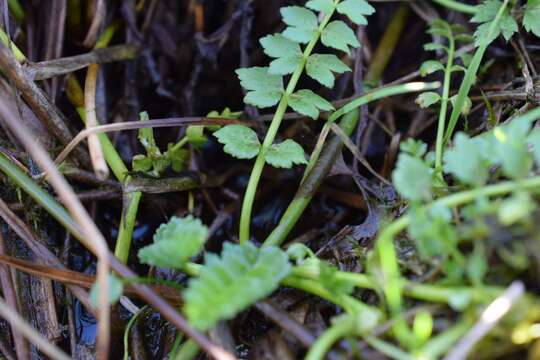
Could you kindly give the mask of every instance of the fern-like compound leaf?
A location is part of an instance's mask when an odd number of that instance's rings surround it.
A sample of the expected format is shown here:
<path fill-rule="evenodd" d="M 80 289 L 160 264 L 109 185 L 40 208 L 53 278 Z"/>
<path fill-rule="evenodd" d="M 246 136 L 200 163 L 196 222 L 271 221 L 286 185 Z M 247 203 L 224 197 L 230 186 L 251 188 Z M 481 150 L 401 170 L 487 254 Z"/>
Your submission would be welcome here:
<path fill-rule="evenodd" d="M 203 225 L 201 221 L 191 216 L 188 216 L 184 218 L 172 217 L 169 222 L 160 226 L 153 237 L 154 243 L 139 250 L 138 255 L 141 262 L 147 264 L 166 268 L 177 269 L 181 269 L 190 258 L 198 254 L 202 249 L 208 235 L 208 231 L 207 227 Z"/>
<path fill-rule="evenodd" d="M 523 25 L 526 30 L 533 33 L 538 37 L 540 37 L 540 0 L 528 0 L 527 3 L 523 19 Z"/>
<path fill-rule="evenodd" d="M 287 139 L 281 143 L 274 144 L 269 148 L 265 154 L 265 161 L 269 164 L 277 168 L 291 168 L 295 164 L 306 164 L 307 162 L 305 154 L 303 148 L 297 143 L 291 139 Z"/>
<path fill-rule="evenodd" d="M 276 289 L 283 278 L 288 275 L 291 269 L 287 254 L 277 247 L 267 247 L 260 249 L 248 242 L 241 245 L 225 243 L 220 257 L 214 254 L 205 254 L 205 264 L 201 269 L 199 277 L 192 279 L 189 283 L 188 289 L 184 293 L 185 303 L 184 310 L 191 324 L 200 331 L 208 330 L 214 326 L 218 321 L 232 318 L 255 302 L 267 296 Z"/>
<path fill-rule="evenodd" d="M 290 6 L 288 7 L 284 7 L 280 9 L 283 21 L 283 22 L 289 26 L 283 31 L 283 36 L 295 42 L 302 43 L 307 43 L 310 41 L 317 30 L 318 22 L 315 13 L 305 8 L 297 6 Z"/>
<path fill-rule="evenodd" d="M 302 61 L 302 53 L 299 44 L 286 38 L 281 34 L 273 34 L 260 39 L 260 42 L 263 47 L 265 53 L 269 56 L 276 59 L 270 63 L 269 73 L 279 75 L 291 74 Z"/>
<path fill-rule="evenodd" d="M 256 133 L 251 129 L 245 126 L 233 124 L 235 125 L 228 125 L 213 133 L 220 143 L 224 144 L 224 151 L 234 157 L 241 159 L 250 159 L 258 155 L 261 146 Z"/>
<path fill-rule="evenodd" d="M 336 20 L 329 23 L 325 28 L 322 33 L 321 37 L 321 41 L 324 45 L 349 53 L 349 46 L 350 46 L 355 48 L 361 46 L 351 28 L 346 25 L 346 23 L 340 20 Z"/>
<path fill-rule="evenodd" d="M 248 92 L 244 98 L 244 102 L 262 108 L 273 106 L 278 103 L 283 92 L 283 81 L 281 76 L 270 74 L 268 67 L 252 67 L 250 68 L 245 68 L 237 69 L 236 72 L 241 82 L 241 84 Z"/>
<path fill-rule="evenodd" d="M 342 73 L 350 70 L 351 69 L 336 56 L 332 54 L 313 54 L 308 59 L 306 65 L 306 71 L 307 75 L 316 80 L 323 85 L 329 88 L 333 88 L 335 79 L 333 72 Z"/>
<path fill-rule="evenodd" d="M 488 0 L 478 6 L 478 12 L 470 21 L 481 24 L 477 28 L 474 34 L 476 40 L 475 43 L 478 46 L 486 42 L 490 43 L 502 33 L 502 34 L 507 41 L 512 37 L 512 35 L 518 31 L 518 26 L 516 21 L 512 16 L 508 8 L 505 9 L 496 28 L 491 37 L 490 36 L 490 29 L 492 24 L 495 19 L 500 8 L 504 4 L 499 0 Z"/>
<path fill-rule="evenodd" d="M 333 105 L 310 90 L 304 89 L 305 90 L 300 90 L 290 95 L 288 104 L 296 111 L 302 114 L 310 117 L 315 120 L 319 117 L 319 109 L 325 111 L 329 111 L 334 109 Z"/>
<path fill-rule="evenodd" d="M 311 0 L 307 2 L 305 6 L 310 9 L 326 13 L 330 12 L 334 7 L 335 5 L 333 0 Z"/>

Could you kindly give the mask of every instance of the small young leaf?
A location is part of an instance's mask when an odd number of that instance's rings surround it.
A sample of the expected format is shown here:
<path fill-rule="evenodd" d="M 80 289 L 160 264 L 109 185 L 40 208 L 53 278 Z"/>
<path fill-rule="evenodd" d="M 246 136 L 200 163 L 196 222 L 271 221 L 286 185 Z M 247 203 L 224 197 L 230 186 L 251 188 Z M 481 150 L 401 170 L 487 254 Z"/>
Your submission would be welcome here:
<path fill-rule="evenodd" d="M 431 169 L 421 160 L 410 155 L 401 153 L 398 158 L 397 166 L 392 175 L 392 181 L 398 192 L 406 199 L 415 201 L 416 200 L 427 200 L 431 199 L 432 189 L 432 180 Z"/>
<path fill-rule="evenodd" d="M 526 30 L 533 33 L 538 37 L 540 37 L 540 0 L 528 0 L 526 5 L 525 12 L 523 19 L 523 25 Z"/>
<path fill-rule="evenodd" d="M 420 67 L 419 69 L 420 73 L 421 76 L 425 76 L 433 73 L 440 70 L 444 70 L 444 68 L 443 64 L 438 61 L 434 60 L 428 60 L 424 62 L 423 62 Z"/>
<path fill-rule="evenodd" d="M 295 164 L 307 164 L 307 162 L 304 151 L 300 145 L 291 139 L 289 139 L 277 144 L 273 144 L 267 151 L 265 155 L 265 161 L 271 165 L 277 168 L 291 168 Z"/>
<path fill-rule="evenodd" d="M 206 128 L 202 125 L 192 125 L 187 127 L 186 132 L 186 136 L 190 144 L 191 144 L 196 147 L 201 147 L 203 146 L 207 143 L 208 139 L 206 135 L 204 133 L 204 128 Z"/>
<path fill-rule="evenodd" d="M 425 43 L 423 47 L 425 51 L 432 51 L 443 50 L 448 51 L 448 47 L 444 46 L 443 44 L 435 43 Z"/>
<path fill-rule="evenodd" d="M 240 159 L 250 159 L 256 156 L 259 152 L 261 146 L 256 133 L 251 129 L 245 126 L 244 125 L 233 125 L 228 125 L 213 133 L 220 143 L 224 144 L 224 151 L 233 156 Z"/>
<path fill-rule="evenodd" d="M 354 47 L 359 47 L 360 45 L 353 31 L 343 21 L 337 20 L 329 23 L 325 28 L 321 36 L 321 41 L 324 45 L 349 53 L 349 46 Z"/>
<path fill-rule="evenodd" d="M 190 151 L 186 149 L 180 148 L 175 148 L 173 144 L 169 143 L 167 152 L 163 155 L 170 161 L 171 167 L 174 172 L 178 173 L 183 170 L 185 165 L 190 157 Z"/>
<path fill-rule="evenodd" d="M 241 86 L 245 88 L 248 92 L 244 98 L 244 102 L 262 108 L 272 106 L 279 102 L 283 91 L 283 81 L 281 76 L 270 74 L 268 67 L 253 67 L 249 68 L 245 68 L 237 69 L 236 72 L 241 82 Z"/>
<path fill-rule="evenodd" d="M 337 7 L 337 11 L 342 14 L 348 16 L 350 20 L 358 25 L 367 25 L 367 21 L 366 16 L 373 14 L 375 10 L 367 1 L 363 0 L 343 0 Z"/>
<path fill-rule="evenodd" d="M 299 45 L 280 34 L 276 34 L 274 35 L 269 35 L 261 39 L 260 42 L 264 49 L 264 51 L 267 55 L 277 59 L 270 63 L 269 74 L 283 75 L 292 73 L 301 62 L 302 60 L 302 53 Z"/>
<path fill-rule="evenodd" d="M 501 163 L 503 172 L 508 177 L 517 179 L 525 177 L 532 167 L 532 159 L 529 153 L 526 140 L 531 124 L 527 119 L 517 119 L 504 126 L 493 129 L 494 147 L 494 155 L 496 155 Z"/>
<path fill-rule="evenodd" d="M 529 193 L 521 191 L 504 200 L 499 209 L 498 214 L 498 219 L 503 225 L 508 226 L 512 225 L 520 221 L 529 217 L 534 211 L 536 207 L 536 204 L 531 197 Z"/>
<path fill-rule="evenodd" d="M 426 153 L 427 149 L 427 144 L 419 140 L 416 140 L 412 138 L 408 138 L 408 139 L 400 144 L 400 150 L 405 153 L 407 153 L 413 156 L 413 157 L 420 158 Z"/>
<path fill-rule="evenodd" d="M 205 257 L 205 265 L 201 268 L 199 277 L 190 280 L 188 288 L 184 293 L 185 303 L 184 310 L 190 323 L 201 332 L 213 327 L 218 321 L 232 318 L 255 302 L 267 296 L 277 288 L 281 280 L 290 273 L 291 267 L 286 253 L 279 248 L 271 246 L 260 249 L 256 248 L 252 243 L 248 242 L 241 245 L 225 243 L 220 257 L 214 254 L 207 253 Z"/>
<path fill-rule="evenodd" d="M 313 54 L 307 59 L 306 70 L 307 75 L 316 80 L 323 85 L 329 88 L 333 88 L 335 79 L 332 72 L 341 73 L 348 71 L 351 69 L 336 56 L 332 54 Z"/>
<path fill-rule="evenodd" d="M 201 250 L 206 240 L 208 233 L 208 228 L 198 219 L 194 218 L 190 216 L 183 218 L 172 217 L 169 222 L 160 226 L 154 235 L 152 244 L 144 247 L 139 250 L 138 255 L 141 263 L 172 269 L 181 269 L 190 258 L 198 254 Z"/>
<path fill-rule="evenodd" d="M 284 23 L 288 25 L 283 34 L 286 38 L 299 43 L 307 43 L 310 41 L 317 30 L 318 24 L 316 15 L 311 11 L 305 8 L 297 6 L 288 6 L 280 9 L 280 10 Z"/>
<path fill-rule="evenodd" d="M 108 283 L 108 304 L 114 304 L 119 300 L 123 293 L 123 284 L 121 280 L 115 276 L 109 273 L 107 281 Z M 96 282 L 92 286 L 90 292 L 90 301 L 95 308 L 99 307 L 99 302 L 100 284 Z"/>
<path fill-rule="evenodd" d="M 498 12 L 503 3 L 499 0 L 487 0 L 478 6 L 478 11 L 475 16 L 471 20 L 471 22 L 480 23 L 474 34 L 476 40 L 475 43 L 478 46 L 484 43 L 490 43 L 502 33 L 506 40 L 509 40 L 514 33 L 519 29 L 516 21 L 512 16 L 508 8 L 505 9 L 495 30 L 490 38 L 489 34 L 492 23 L 495 19 Z"/>
<path fill-rule="evenodd" d="M 296 111 L 302 114 L 310 117 L 315 120 L 319 117 L 319 109 L 325 111 L 329 111 L 334 109 L 333 105 L 310 90 L 304 89 L 305 90 L 300 90 L 290 95 L 288 104 Z"/>
<path fill-rule="evenodd" d="M 471 139 L 465 134 L 461 132 L 455 135 L 453 148 L 447 150 L 444 155 L 445 165 L 445 172 L 452 174 L 461 181 L 467 184 L 476 185 L 484 185 L 488 177 L 489 164 L 484 157 L 482 153 L 486 147 L 481 144 L 482 139 Z"/>
<path fill-rule="evenodd" d="M 434 92 L 424 92 L 417 96 L 417 97 L 415 101 L 421 108 L 427 108 L 434 104 L 435 104 L 440 101 L 441 98 L 439 94 Z"/>
<path fill-rule="evenodd" d="M 133 156 L 132 161 L 132 167 L 133 171 L 146 173 L 147 172 L 151 170 L 152 166 L 152 159 L 144 155 L 140 154 Z"/>
<path fill-rule="evenodd" d="M 304 5 L 308 8 L 325 13 L 327 13 L 332 10 L 335 5 L 333 0 L 310 0 Z"/>

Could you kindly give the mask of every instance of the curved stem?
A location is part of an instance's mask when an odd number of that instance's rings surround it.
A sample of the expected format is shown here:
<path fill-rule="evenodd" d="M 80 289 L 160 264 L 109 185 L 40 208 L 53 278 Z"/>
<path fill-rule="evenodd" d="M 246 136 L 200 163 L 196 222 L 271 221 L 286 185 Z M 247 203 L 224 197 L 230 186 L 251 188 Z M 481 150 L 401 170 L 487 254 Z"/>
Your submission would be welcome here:
<path fill-rule="evenodd" d="M 336 343 L 339 339 L 352 334 L 355 330 L 354 318 L 349 317 L 341 319 L 330 326 L 316 341 L 310 348 L 304 360 L 320 360 L 325 358 L 325 356 L 329 351 L 334 343 Z"/>
<path fill-rule="evenodd" d="M 265 164 L 265 158 L 266 152 L 272 145 L 288 105 L 288 98 L 294 91 L 306 64 L 307 60 L 314 48 L 331 17 L 336 8 L 333 8 L 324 18 L 320 24 L 314 36 L 304 50 L 301 62 L 293 73 L 283 95 L 282 96 L 267 132 L 259 153 L 254 164 L 246 190 L 242 206 L 240 221 L 239 241 L 242 243 L 249 240 L 251 216 L 254 200 L 259 181 Z"/>
<path fill-rule="evenodd" d="M 432 0 L 435 2 L 443 6 L 453 10 L 473 15 L 477 13 L 478 11 L 477 7 L 459 2 L 454 0 Z"/>

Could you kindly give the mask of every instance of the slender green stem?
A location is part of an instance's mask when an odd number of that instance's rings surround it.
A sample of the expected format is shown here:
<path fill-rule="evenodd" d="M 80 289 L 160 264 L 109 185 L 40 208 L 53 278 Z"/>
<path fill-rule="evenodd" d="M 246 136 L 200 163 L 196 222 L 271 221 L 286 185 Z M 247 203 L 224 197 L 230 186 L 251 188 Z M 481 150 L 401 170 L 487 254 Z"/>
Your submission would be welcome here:
<path fill-rule="evenodd" d="M 132 327 L 135 323 L 137 319 L 148 307 L 148 305 L 144 306 L 132 316 L 125 328 L 123 340 L 124 350 L 124 355 L 123 360 L 128 360 L 129 358 L 129 335 Z"/>
<path fill-rule="evenodd" d="M 479 9 L 475 6 L 470 5 L 466 4 L 453 0 L 432 0 L 435 2 L 443 6 L 453 10 L 473 15 L 477 13 Z"/>
<path fill-rule="evenodd" d="M 334 343 L 335 343 L 340 339 L 346 336 L 351 335 L 355 332 L 356 326 L 354 317 L 347 317 L 337 321 L 328 328 L 315 342 L 310 348 L 304 360 L 320 360 L 325 358 L 325 356 L 329 351 Z"/>
<path fill-rule="evenodd" d="M 437 172 L 442 171 L 443 141 L 449 98 L 450 86 L 453 62 L 455 50 L 455 41 L 450 26 L 447 25 L 450 34 L 449 38 L 448 54 L 444 77 L 442 98 L 441 99 L 441 106 L 439 114 L 438 125 L 436 140 L 435 168 Z"/>
<path fill-rule="evenodd" d="M 243 243 L 249 240 L 250 234 L 250 226 L 252 210 L 258 184 L 265 165 L 265 158 L 266 152 L 272 145 L 279 128 L 284 115 L 288 106 L 288 98 L 294 91 L 308 59 L 335 10 L 334 8 L 325 15 L 314 36 L 304 50 L 301 63 L 296 68 L 291 77 L 277 108 L 267 132 L 259 153 L 254 164 L 246 190 L 243 201 L 240 220 L 239 242 Z"/>

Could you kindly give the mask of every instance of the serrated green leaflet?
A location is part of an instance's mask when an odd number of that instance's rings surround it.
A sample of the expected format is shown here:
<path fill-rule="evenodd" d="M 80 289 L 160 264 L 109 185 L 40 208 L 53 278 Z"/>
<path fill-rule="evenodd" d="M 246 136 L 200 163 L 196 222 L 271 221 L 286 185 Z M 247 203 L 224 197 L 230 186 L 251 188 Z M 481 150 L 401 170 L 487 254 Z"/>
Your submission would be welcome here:
<path fill-rule="evenodd" d="M 280 34 L 276 34 L 274 35 L 269 35 L 261 39 L 260 42 L 263 47 L 264 51 L 267 55 L 277 59 L 270 63 L 269 73 L 279 75 L 291 74 L 302 61 L 302 53 L 299 45 Z"/>
<path fill-rule="evenodd" d="M 406 199 L 415 201 L 422 200 L 430 200 L 432 192 L 432 179 L 431 170 L 429 166 L 425 164 L 422 160 L 409 155 L 401 153 L 398 158 L 397 166 L 392 175 L 392 181 L 397 191 Z"/>
<path fill-rule="evenodd" d="M 329 23 L 324 30 L 321 36 L 321 41 L 324 45 L 349 53 L 349 46 L 354 47 L 359 47 L 360 45 L 354 33 L 343 21 L 337 20 Z"/>
<path fill-rule="evenodd" d="M 440 62 L 436 60 L 428 60 L 424 62 L 423 62 L 420 67 L 419 69 L 420 73 L 421 76 L 425 76 L 433 73 L 440 70 L 444 70 L 444 65 Z"/>
<path fill-rule="evenodd" d="M 335 109 L 332 104 L 310 90 L 304 89 L 305 90 L 300 90 L 290 95 L 289 100 L 289 105 L 296 111 L 313 119 L 317 119 L 319 115 L 319 110 L 328 111 Z"/>
<path fill-rule="evenodd" d="M 124 287 L 122 281 L 117 277 L 109 273 L 107 281 L 108 285 L 108 303 L 113 304 L 117 302 L 122 296 Z M 89 296 L 90 298 L 90 302 L 97 308 L 99 307 L 99 303 L 100 283 L 94 283 L 91 288 Z"/>
<path fill-rule="evenodd" d="M 526 30 L 533 33 L 538 37 L 540 37 L 540 0 L 528 0 L 526 5 L 525 12 L 523 19 L 523 25 Z"/>
<path fill-rule="evenodd" d="M 323 85 L 329 88 L 333 88 L 335 79 L 333 72 L 342 73 L 350 70 L 351 69 L 336 56 L 332 54 L 313 54 L 307 59 L 306 70 L 307 75 L 316 80 Z"/>
<path fill-rule="evenodd" d="M 310 9 L 322 12 L 327 13 L 332 10 L 335 5 L 333 0 L 311 0 L 306 3 L 306 7 L 310 8 Z"/>
<path fill-rule="evenodd" d="M 242 125 L 228 125 L 213 133 L 220 143 L 224 144 L 224 151 L 233 156 L 240 159 L 250 159 L 256 156 L 259 152 L 261 146 L 256 133 L 251 129 Z"/>
<path fill-rule="evenodd" d="M 316 31 L 317 31 L 318 23 L 316 15 L 311 11 L 302 7 L 296 6 L 288 6 L 280 9 L 283 20 L 283 22 L 289 26 L 283 31 L 283 36 L 295 42 L 302 43 L 308 43 L 311 39 Z"/>
<path fill-rule="evenodd" d="M 426 92 L 422 93 L 417 97 L 415 102 L 422 108 L 427 108 L 434 104 L 435 104 L 441 100 L 441 98 L 439 94 L 434 92 Z"/>
<path fill-rule="evenodd" d="M 208 253 L 205 257 L 205 265 L 201 268 L 199 277 L 192 279 L 189 283 L 188 289 L 184 293 L 185 302 L 184 310 L 191 324 L 196 328 L 202 331 L 212 328 L 219 320 L 230 319 L 258 300 L 268 295 L 278 287 L 280 282 L 290 271 L 291 267 L 286 253 L 277 247 L 267 247 L 259 250 L 252 244 L 248 242 L 241 245 L 225 243 L 220 257 L 214 254 Z"/>
<path fill-rule="evenodd" d="M 252 67 L 250 68 L 245 68 L 237 69 L 236 72 L 241 82 L 241 84 L 248 92 L 244 98 L 244 102 L 262 108 L 273 106 L 278 103 L 283 92 L 283 82 L 281 76 L 270 74 L 268 67 Z"/>
<path fill-rule="evenodd" d="M 138 255 L 141 262 L 146 264 L 173 269 L 182 269 L 188 260 L 193 256 L 197 255 L 202 249 L 208 234 L 208 230 L 199 219 L 193 218 L 191 215 L 184 218 L 172 217 L 169 222 L 160 226 L 154 235 L 153 239 L 154 243 L 139 250 Z"/>
<path fill-rule="evenodd" d="M 476 30 L 474 35 L 476 40 L 475 42 L 476 46 L 480 46 L 481 44 L 490 43 L 502 33 L 505 39 L 509 40 L 512 36 L 519 29 L 516 20 L 512 16 L 506 7 L 499 21 L 496 25 L 495 31 L 490 35 L 490 31 L 492 24 L 496 17 L 499 10 L 503 4 L 500 0 L 488 0 L 478 6 L 479 10 L 475 16 L 471 20 L 471 22 L 480 23 Z"/>
<path fill-rule="evenodd" d="M 482 185 L 487 181 L 489 165 L 482 153 L 488 149 L 481 139 L 470 139 L 465 133 L 457 133 L 454 140 L 454 145 L 451 149 L 447 150 L 444 156 L 444 163 L 445 171 L 453 175 L 462 182 L 472 185 Z"/>
<path fill-rule="evenodd" d="M 303 148 L 297 143 L 290 139 L 288 139 L 278 144 L 274 144 L 265 152 L 265 161 L 269 164 L 277 168 L 291 168 L 295 164 L 306 164 L 307 162 Z"/>
<path fill-rule="evenodd" d="M 492 133 L 494 140 L 493 144 L 495 153 L 500 161 L 502 168 L 504 174 L 511 178 L 521 178 L 526 176 L 532 167 L 532 160 L 527 148 L 526 137 L 531 125 L 527 119 L 519 119 L 513 121 L 506 125 L 494 129 Z"/>
<path fill-rule="evenodd" d="M 367 25 L 367 21 L 366 16 L 373 14 L 375 10 L 367 1 L 363 0 L 346 0 L 339 3 L 337 7 L 337 11 L 342 14 L 346 15 L 352 21 L 358 25 Z"/>

